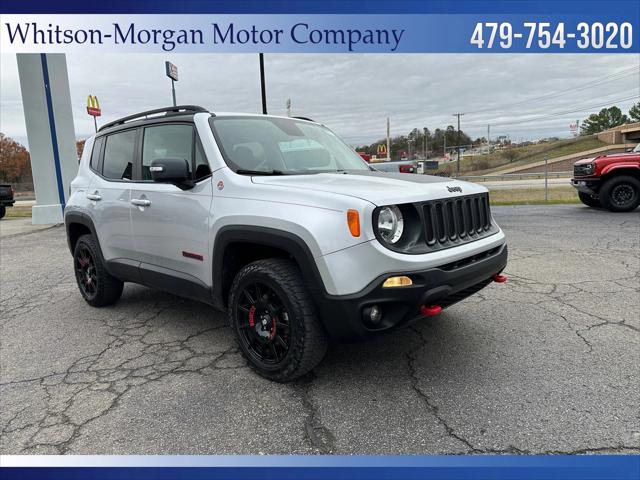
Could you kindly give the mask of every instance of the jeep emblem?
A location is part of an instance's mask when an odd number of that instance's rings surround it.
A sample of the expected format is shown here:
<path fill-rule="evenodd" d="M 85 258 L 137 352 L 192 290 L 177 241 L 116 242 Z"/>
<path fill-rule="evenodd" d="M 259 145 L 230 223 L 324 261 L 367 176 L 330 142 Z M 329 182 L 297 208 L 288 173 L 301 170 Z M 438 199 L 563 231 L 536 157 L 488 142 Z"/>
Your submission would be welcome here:
<path fill-rule="evenodd" d="M 220 180 L 217 184 L 218 191 L 219 190 L 223 190 L 224 188 L 224 184 L 222 180 Z"/>
<path fill-rule="evenodd" d="M 457 192 L 462 193 L 462 191 L 461 187 L 457 186 L 448 186 L 446 187 L 449 192 L 454 193 L 452 192 Z"/>

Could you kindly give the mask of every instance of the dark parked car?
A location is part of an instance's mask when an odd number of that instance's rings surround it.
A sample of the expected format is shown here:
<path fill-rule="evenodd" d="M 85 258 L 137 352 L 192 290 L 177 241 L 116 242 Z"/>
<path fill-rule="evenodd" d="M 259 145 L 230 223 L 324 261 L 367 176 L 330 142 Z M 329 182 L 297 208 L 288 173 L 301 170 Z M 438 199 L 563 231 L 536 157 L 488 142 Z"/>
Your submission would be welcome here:
<path fill-rule="evenodd" d="M 6 213 L 6 207 L 10 207 L 14 205 L 15 200 L 14 199 L 14 191 L 11 185 L 6 184 L 2 184 L 0 187 L 0 218 L 4 217 Z"/>

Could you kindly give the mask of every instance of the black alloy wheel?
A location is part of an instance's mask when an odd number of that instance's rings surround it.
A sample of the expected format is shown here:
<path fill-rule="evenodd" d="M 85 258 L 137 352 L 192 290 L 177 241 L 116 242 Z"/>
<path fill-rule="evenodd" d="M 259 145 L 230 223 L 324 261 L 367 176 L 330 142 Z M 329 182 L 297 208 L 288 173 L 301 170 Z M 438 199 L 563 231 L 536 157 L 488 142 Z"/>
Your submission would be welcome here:
<path fill-rule="evenodd" d="M 83 244 L 76 249 L 74 260 L 75 271 L 77 282 L 83 296 L 88 300 L 92 300 L 96 296 L 98 289 L 98 280 L 95 261 L 92 254 L 87 246 Z"/>
<path fill-rule="evenodd" d="M 74 271 L 79 290 L 84 300 L 92 306 L 99 307 L 114 304 L 120 297 L 123 290 L 123 282 L 109 274 L 103 263 L 99 245 L 93 235 L 85 234 L 80 237 L 75 244 L 73 257 Z"/>
<path fill-rule="evenodd" d="M 280 382 L 287 382 L 305 375 L 321 362 L 327 350 L 328 340 L 325 330 L 316 314 L 315 307 L 299 269 L 295 263 L 288 259 L 280 258 L 271 258 L 256 261 L 245 266 L 237 273 L 229 291 L 228 309 L 229 321 L 242 353 L 256 372 L 267 379 Z"/>
<path fill-rule="evenodd" d="M 614 205 L 619 208 L 624 208 L 628 206 L 634 200 L 635 194 L 634 190 L 632 186 L 628 184 L 622 183 L 614 186 L 611 192 L 611 200 Z"/>
<path fill-rule="evenodd" d="M 255 282 L 245 286 L 239 296 L 239 300 L 236 305 L 236 312 L 241 340 L 249 352 L 257 361 L 266 365 L 276 365 L 283 361 L 290 350 L 291 338 L 291 328 L 290 317 L 283 301 L 271 287 L 263 283 Z"/>
<path fill-rule="evenodd" d="M 608 179 L 604 183 L 599 193 L 600 201 L 604 207 L 614 212 L 626 212 L 634 210 L 640 203 L 640 180 L 634 176 L 626 175 L 619 175 Z"/>

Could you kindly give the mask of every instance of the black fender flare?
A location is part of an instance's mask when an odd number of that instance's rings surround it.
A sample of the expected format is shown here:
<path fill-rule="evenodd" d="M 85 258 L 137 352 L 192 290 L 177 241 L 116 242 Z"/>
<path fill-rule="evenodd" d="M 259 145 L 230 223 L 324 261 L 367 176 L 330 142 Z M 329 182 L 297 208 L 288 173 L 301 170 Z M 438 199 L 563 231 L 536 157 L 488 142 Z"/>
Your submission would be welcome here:
<path fill-rule="evenodd" d="M 213 297 L 216 305 L 222 306 L 226 304 L 222 287 L 224 257 L 227 247 L 232 243 L 236 242 L 253 243 L 280 249 L 288 253 L 295 261 L 300 269 L 305 284 L 314 301 L 317 302 L 326 292 L 322 278 L 310 249 L 303 239 L 291 232 L 267 227 L 239 225 L 229 225 L 221 228 L 216 234 L 213 245 L 212 270 Z"/>
<path fill-rule="evenodd" d="M 68 246 L 72 256 L 74 252 L 71 242 L 70 228 L 72 224 L 80 224 L 88 228 L 91 233 L 94 237 L 99 247 L 101 259 L 104 262 L 100 245 L 95 226 L 90 216 L 85 213 L 77 211 L 70 211 L 64 213 L 64 220 L 67 239 Z"/>

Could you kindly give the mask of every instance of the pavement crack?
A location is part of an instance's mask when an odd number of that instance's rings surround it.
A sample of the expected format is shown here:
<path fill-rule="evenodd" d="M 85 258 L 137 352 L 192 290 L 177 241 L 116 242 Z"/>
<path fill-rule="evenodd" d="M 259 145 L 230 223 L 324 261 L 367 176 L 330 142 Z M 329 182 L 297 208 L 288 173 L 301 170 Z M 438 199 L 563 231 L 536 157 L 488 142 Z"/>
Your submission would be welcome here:
<path fill-rule="evenodd" d="M 310 446 L 320 454 L 329 454 L 334 453 L 336 439 L 333 433 L 321 422 L 321 415 L 318 409 L 314 403 L 310 393 L 311 384 L 316 377 L 315 373 L 311 372 L 297 382 L 295 386 L 301 400 L 303 406 L 306 413 L 306 417 L 303 425 L 304 431 L 304 436 Z"/>

